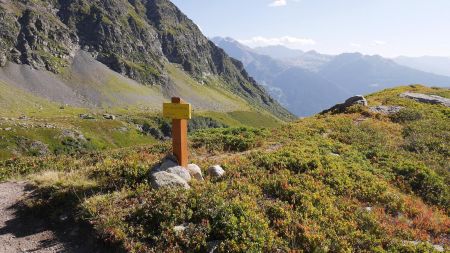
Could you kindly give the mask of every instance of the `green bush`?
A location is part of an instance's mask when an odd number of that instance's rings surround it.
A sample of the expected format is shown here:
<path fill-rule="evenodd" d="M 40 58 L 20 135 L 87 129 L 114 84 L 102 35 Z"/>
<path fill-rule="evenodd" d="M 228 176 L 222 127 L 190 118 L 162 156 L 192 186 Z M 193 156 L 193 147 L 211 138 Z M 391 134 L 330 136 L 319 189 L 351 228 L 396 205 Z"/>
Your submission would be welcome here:
<path fill-rule="evenodd" d="M 390 116 L 390 118 L 393 122 L 398 123 L 402 123 L 419 120 L 423 117 L 421 112 L 415 109 L 413 109 L 405 108 L 394 114 Z"/>
<path fill-rule="evenodd" d="M 188 127 L 188 131 L 190 132 L 194 132 L 202 129 L 217 128 L 227 128 L 228 126 L 224 124 L 209 117 L 205 117 L 200 116 L 196 117 L 193 117 L 189 122 Z"/>
<path fill-rule="evenodd" d="M 203 147 L 210 151 L 245 151 L 259 146 L 263 143 L 264 138 L 267 134 L 266 130 L 261 129 L 247 128 L 243 127 L 241 128 L 220 128 L 216 129 L 202 130 L 195 132 L 192 136 L 192 144 L 194 148 L 199 148 Z"/>
<path fill-rule="evenodd" d="M 405 163 L 394 165 L 393 168 L 399 179 L 405 182 L 410 190 L 423 198 L 426 202 L 446 208 L 450 207 L 450 191 L 444 180 L 440 177 L 433 171 L 420 164 L 413 164 L 409 162 L 405 162 Z"/>

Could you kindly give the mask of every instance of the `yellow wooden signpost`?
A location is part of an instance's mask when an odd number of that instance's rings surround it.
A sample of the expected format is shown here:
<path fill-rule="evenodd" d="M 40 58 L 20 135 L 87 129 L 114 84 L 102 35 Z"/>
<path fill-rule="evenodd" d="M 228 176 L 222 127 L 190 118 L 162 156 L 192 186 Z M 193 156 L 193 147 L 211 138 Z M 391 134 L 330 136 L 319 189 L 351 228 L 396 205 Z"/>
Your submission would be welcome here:
<path fill-rule="evenodd" d="M 172 97 L 172 103 L 163 103 L 163 115 L 164 117 L 172 119 L 172 135 L 173 153 L 177 158 L 180 166 L 187 167 L 188 163 L 188 149 L 187 140 L 188 120 L 191 119 L 192 115 L 191 105 L 183 101 L 177 97 Z"/>

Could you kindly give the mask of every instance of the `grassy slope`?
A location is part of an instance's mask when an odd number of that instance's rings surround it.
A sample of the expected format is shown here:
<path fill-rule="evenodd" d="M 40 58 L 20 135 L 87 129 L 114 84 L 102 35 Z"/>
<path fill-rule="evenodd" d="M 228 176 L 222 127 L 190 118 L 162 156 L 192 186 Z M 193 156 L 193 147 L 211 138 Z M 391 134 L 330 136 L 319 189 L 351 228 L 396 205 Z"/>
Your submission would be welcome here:
<path fill-rule="evenodd" d="M 148 185 L 148 172 L 169 150 L 169 143 L 157 143 L 145 147 L 124 149 L 87 156 L 71 157 L 23 158 L 5 163 L 0 167 L 0 174 L 6 171 L 24 172 L 44 171 L 32 177 L 42 194 L 39 200 L 29 204 L 33 211 L 46 210 L 51 206 L 55 217 L 68 212 L 75 217 L 89 220 L 101 237 L 118 243 L 125 250 L 136 252 L 190 251 L 204 252 L 208 241 L 220 241 L 218 252 L 256 252 L 295 249 L 299 252 L 433 252 L 428 244 L 413 245 L 404 241 L 416 240 L 449 246 L 449 154 L 449 109 L 442 106 L 423 104 L 397 97 L 402 91 L 411 91 L 449 96 L 449 90 L 435 89 L 415 86 L 386 90 L 368 97 L 369 104 L 402 105 L 409 109 L 390 117 L 371 113 L 364 108 L 355 107 L 342 114 L 311 117 L 273 130 L 227 129 L 202 131 L 191 136 L 192 152 L 191 160 L 204 168 L 213 164 L 222 164 L 228 174 L 222 179 L 191 183 L 193 190 L 152 190 Z M 189 226 L 185 232 L 175 233 L 173 227 L 182 224 Z"/>
<path fill-rule="evenodd" d="M 77 131 L 81 133 L 89 140 L 85 149 L 94 150 L 101 150 L 153 143 L 153 138 L 140 134 L 133 123 L 133 119 L 141 119 L 151 124 L 159 113 L 161 104 L 164 100 L 161 90 L 154 87 L 142 86 L 107 69 L 102 65 L 96 63 L 84 54 L 80 55 L 76 66 L 88 65 L 96 70 L 99 80 L 95 80 L 87 70 L 72 70 L 70 75 L 66 74 L 64 78 L 71 87 L 82 94 L 92 94 L 102 101 L 106 101 L 102 108 L 77 108 L 65 105 L 63 110 L 59 104 L 41 98 L 19 88 L 0 82 L 0 117 L 13 118 L 14 120 L 0 120 L 0 129 L 11 129 L 10 131 L 0 130 L 0 160 L 22 155 L 34 153 L 23 146 L 38 141 L 47 145 L 52 153 L 62 152 L 67 153 L 67 147 L 63 143 L 62 132 L 66 130 Z M 208 85 L 201 85 L 174 66 L 169 65 L 170 72 L 176 94 L 184 94 L 183 98 L 194 104 L 194 115 L 206 116 L 230 126 L 276 127 L 283 123 L 267 112 L 259 112 L 240 97 L 234 95 L 220 87 L 221 83 L 217 80 Z M 106 112 L 120 115 L 116 121 L 104 120 L 101 115 Z M 83 120 L 78 117 L 82 113 L 97 115 L 95 120 Z M 28 120 L 17 120 L 21 116 L 28 116 Z M 50 125 L 55 127 L 46 129 L 45 125 Z M 121 131 L 124 127 L 128 131 Z"/>

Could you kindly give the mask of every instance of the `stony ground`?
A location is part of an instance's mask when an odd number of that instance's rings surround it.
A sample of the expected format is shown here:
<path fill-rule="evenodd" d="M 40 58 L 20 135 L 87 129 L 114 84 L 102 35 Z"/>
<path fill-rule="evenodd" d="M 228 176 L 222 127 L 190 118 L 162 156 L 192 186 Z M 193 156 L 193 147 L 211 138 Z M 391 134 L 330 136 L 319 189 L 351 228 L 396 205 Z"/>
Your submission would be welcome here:
<path fill-rule="evenodd" d="M 0 184 L 0 253 L 32 252 L 39 253 L 74 252 L 86 253 L 91 252 L 103 252 L 93 247 L 91 243 L 84 243 L 83 239 L 80 235 L 78 228 L 72 228 L 54 229 L 52 225 L 44 219 L 36 217 L 19 215 L 20 201 L 32 194 L 32 190 L 28 187 L 26 182 L 8 182 Z"/>

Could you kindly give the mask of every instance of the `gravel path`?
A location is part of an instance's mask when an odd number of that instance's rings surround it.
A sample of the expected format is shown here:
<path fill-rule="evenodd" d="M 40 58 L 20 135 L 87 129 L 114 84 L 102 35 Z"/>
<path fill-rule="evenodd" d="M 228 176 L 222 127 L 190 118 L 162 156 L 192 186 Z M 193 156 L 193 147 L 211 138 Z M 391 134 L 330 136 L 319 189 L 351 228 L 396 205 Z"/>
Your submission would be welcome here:
<path fill-rule="evenodd" d="M 43 219 L 29 216 L 25 217 L 21 217 L 18 213 L 18 203 L 32 193 L 27 187 L 27 182 L 8 182 L 0 184 L 0 253 L 20 253 L 24 252 L 43 253 L 70 252 L 84 253 L 97 252 L 103 252 L 103 250 L 95 249 L 90 245 L 94 244 L 84 240 L 80 234 L 78 229 L 73 227 L 54 230 L 51 229 L 51 225 Z"/>

